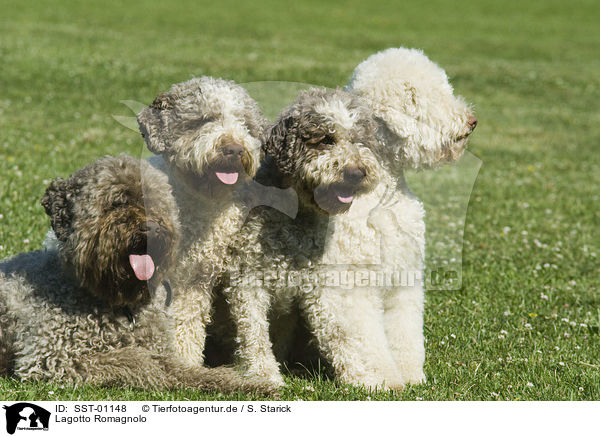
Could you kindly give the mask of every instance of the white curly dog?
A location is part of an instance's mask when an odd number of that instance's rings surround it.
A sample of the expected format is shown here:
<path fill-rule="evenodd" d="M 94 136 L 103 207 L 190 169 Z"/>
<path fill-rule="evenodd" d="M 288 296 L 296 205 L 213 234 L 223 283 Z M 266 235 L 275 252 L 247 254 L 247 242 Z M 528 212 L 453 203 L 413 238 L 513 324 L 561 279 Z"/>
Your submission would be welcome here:
<path fill-rule="evenodd" d="M 374 283 L 372 276 L 365 287 L 355 282 L 355 288 L 341 298 L 349 301 L 332 306 L 340 309 L 338 316 L 347 321 L 348 335 L 354 336 L 357 352 L 339 354 L 353 363 L 343 367 L 354 370 L 354 374 L 342 375 L 345 379 L 373 387 L 390 388 L 426 381 L 423 369 L 425 357 L 423 329 L 424 294 L 423 278 L 425 238 L 424 207 L 409 189 L 404 178 L 404 170 L 432 168 L 458 159 L 465 149 L 468 137 L 478 122 L 463 99 L 455 95 L 444 70 L 427 58 L 420 49 L 392 48 L 373 55 L 357 66 L 345 90 L 360 96 L 368 102 L 380 123 L 376 154 L 380 157 L 383 169 L 378 187 L 355 201 L 347 213 L 332 217 L 322 263 L 333 265 L 345 265 L 356 270 L 365 265 L 379 266 L 378 271 L 401 274 L 395 277 L 388 275 Z M 340 292 L 330 288 L 319 293 L 333 300 L 340 299 Z"/>

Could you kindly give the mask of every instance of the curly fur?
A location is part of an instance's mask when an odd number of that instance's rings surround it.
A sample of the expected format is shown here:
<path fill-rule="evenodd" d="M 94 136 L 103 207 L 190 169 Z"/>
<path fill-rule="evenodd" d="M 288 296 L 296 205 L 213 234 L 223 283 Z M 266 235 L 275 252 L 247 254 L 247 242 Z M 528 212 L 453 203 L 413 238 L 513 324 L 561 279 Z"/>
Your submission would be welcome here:
<path fill-rule="evenodd" d="M 238 195 L 242 188 L 251 183 L 259 162 L 261 141 L 267 124 L 256 103 L 243 88 L 233 82 L 207 77 L 202 77 L 175 85 L 167 92 L 159 95 L 152 104 L 138 115 L 140 130 L 150 150 L 159 155 L 151 158 L 152 164 L 169 175 L 181 214 L 183 239 L 172 281 L 177 294 L 173 307 L 173 313 L 176 323 L 176 352 L 188 365 L 197 366 L 202 364 L 207 324 L 211 321 L 212 289 L 215 280 L 229 262 L 228 245 L 230 240 L 240 229 L 247 214 L 248 206 Z M 236 184 L 226 185 L 216 177 L 218 171 L 238 172 L 240 178 Z M 242 155 L 226 156 L 226 150 L 237 146 Z"/>
<path fill-rule="evenodd" d="M 296 101 L 282 112 L 263 145 L 266 155 L 257 175 L 258 182 L 283 188 L 292 187 L 297 191 L 300 203 L 298 215 L 293 220 L 270 208 L 257 208 L 231 243 L 232 259 L 222 292 L 230 305 L 235 332 L 236 349 L 235 354 L 236 361 L 248 375 L 265 376 L 276 382 L 282 382 L 270 339 L 268 317 L 284 321 L 275 337 L 293 331 L 296 321 L 293 315 L 298 307 L 326 358 L 331 361 L 337 374 L 350 380 L 345 355 L 337 350 L 355 350 L 351 327 L 336 315 L 336 298 L 325 297 L 317 290 L 278 281 L 261 281 L 249 284 L 246 279 L 276 273 L 285 275 L 298 271 L 305 275 L 317 274 L 324 247 L 328 220 L 332 214 L 341 214 L 352 204 L 347 199 L 360 198 L 374 188 L 378 183 L 379 166 L 370 148 L 374 140 L 377 126 L 368 108 L 356 97 L 338 90 L 311 89 L 300 94 Z"/>
<path fill-rule="evenodd" d="M 160 284 L 172 268 L 180 233 L 176 204 L 166 177 L 147 163 L 126 156 L 106 157 L 76 172 L 68 179 L 51 182 L 42 200 L 58 240 L 58 250 L 44 250 L 21 254 L 0 263 L 0 375 L 13 375 L 23 380 L 134 386 L 155 389 L 189 387 L 207 390 L 241 390 L 271 392 L 269 386 L 259 381 L 243 378 L 230 369 L 192 368 L 174 359 L 174 323 L 165 306 L 165 289 Z M 149 280 L 138 280 L 127 255 L 143 253 L 152 256 L 157 269 Z"/>
<path fill-rule="evenodd" d="M 375 114 L 380 119 L 385 139 L 385 148 L 381 152 L 387 162 L 400 170 L 404 168 L 413 168 L 418 169 L 436 167 L 444 163 L 458 160 L 466 147 L 467 138 L 474 127 L 472 123 L 474 119 L 468 105 L 462 97 L 453 95 L 453 89 L 444 70 L 428 59 L 420 49 L 390 48 L 371 56 L 356 67 L 346 90 L 367 99 Z"/>

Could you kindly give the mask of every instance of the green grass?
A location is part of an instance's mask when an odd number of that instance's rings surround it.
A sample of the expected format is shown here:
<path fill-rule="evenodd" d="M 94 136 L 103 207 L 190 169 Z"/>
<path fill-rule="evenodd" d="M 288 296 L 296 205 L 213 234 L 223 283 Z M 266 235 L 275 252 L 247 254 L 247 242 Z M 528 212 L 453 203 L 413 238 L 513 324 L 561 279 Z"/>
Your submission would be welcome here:
<path fill-rule="evenodd" d="M 401 395 L 375 394 L 323 380 L 291 377 L 282 399 L 323 399 L 526 400 L 600 400 L 599 294 L 600 220 L 600 61 L 598 54 L 600 4 L 594 1 L 499 2 L 490 0 L 474 2 L 367 2 L 355 0 L 339 3 L 312 1 L 284 5 L 275 0 L 203 2 L 144 2 L 8 1 L 3 1 L 0 33 L 0 257 L 39 247 L 48 223 L 39 202 L 48 179 L 64 176 L 101 155 L 122 152 L 139 154 L 144 149 L 140 136 L 117 123 L 110 115 L 130 115 L 120 100 L 147 102 L 174 83 L 205 73 L 242 82 L 265 81 L 305 82 L 333 87 L 345 83 L 355 65 L 373 52 L 391 46 L 418 46 L 448 71 L 457 92 L 473 103 L 480 122 L 469 148 L 483 163 L 469 204 L 464 235 L 462 290 L 428 292 L 426 310 L 427 384 L 407 388 Z M 163 393 L 25 384 L 0 378 L 0 399 L 238 399 L 188 390 Z"/>

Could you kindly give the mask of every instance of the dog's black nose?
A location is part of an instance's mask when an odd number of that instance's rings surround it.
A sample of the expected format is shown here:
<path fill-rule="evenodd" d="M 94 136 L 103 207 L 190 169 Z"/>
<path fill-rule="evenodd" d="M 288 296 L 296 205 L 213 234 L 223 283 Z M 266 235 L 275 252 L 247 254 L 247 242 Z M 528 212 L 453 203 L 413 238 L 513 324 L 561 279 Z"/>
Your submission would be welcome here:
<path fill-rule="evenodd" d="M 153 221 L 147 221 L 145 224 L 145 231 L 147 235 L 148 239 L 150 239 L 159 235 L 161 231 L 161 228 L 159 224 Z"/>
<path fill-rule="evenodd" d="M 351 166 L 344 169 L 344 181 L 351 183 L 358 183 L 362 181 L 366 175 L 366 172 L 364 168 L 357 166 Z"/>
<path fill-rule="evenodd" d="M 478 124 L 478 120 L 476 117 L 472 116 L 471 115 L 467 121 L 467 125 L 468 124 L 470 130 L 473 131 L 477 125 Z"/>
<path fill-rule="evenodd" d="M 222 153 L 227 157 L 241 157 L 243 153 L 243 148 L 241 145 L 237 144 L 228 144 L 224 146 L 223 145 Z"/>

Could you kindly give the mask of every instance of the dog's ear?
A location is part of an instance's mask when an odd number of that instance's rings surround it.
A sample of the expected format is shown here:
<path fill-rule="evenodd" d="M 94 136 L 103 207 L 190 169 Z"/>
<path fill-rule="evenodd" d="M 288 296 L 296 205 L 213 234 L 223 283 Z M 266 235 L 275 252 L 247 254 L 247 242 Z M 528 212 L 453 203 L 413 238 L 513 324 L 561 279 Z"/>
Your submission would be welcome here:
<path fill-rule="evenodd" d="M 73 205 L 72 198 L 74 194 L 69 180 L 58 178 L 51 182 L 41 200 L 41 203 L 50 219 L 51 225 L 58 240 L 64 242 L 67 240 L 72 231 L 73 209 Z"/>
<path fill-rule="evenodd" d="M 166 93 L 161 93 L 155 99 L 152 104 L 140 112 L 137 117 L 139 129 L 146 143 L 149 150 L 154 153 L 159 154 L 165 152 L 169 145 L 170 133 L 168 120 L 168 116 L 174 105 L 172 94 Z"/>
<path fill-rule="evenodd" d="M 294 156 L 295 144 L 298 139 L 298 133 L 299 117 L 291 114 L 282 117 L 271 127 L 263 146 L 264 151 L 276 164 L 279 170 L 283 175 L 288 176 L 292 175 L 295 170 L 295 161 Z"/>

